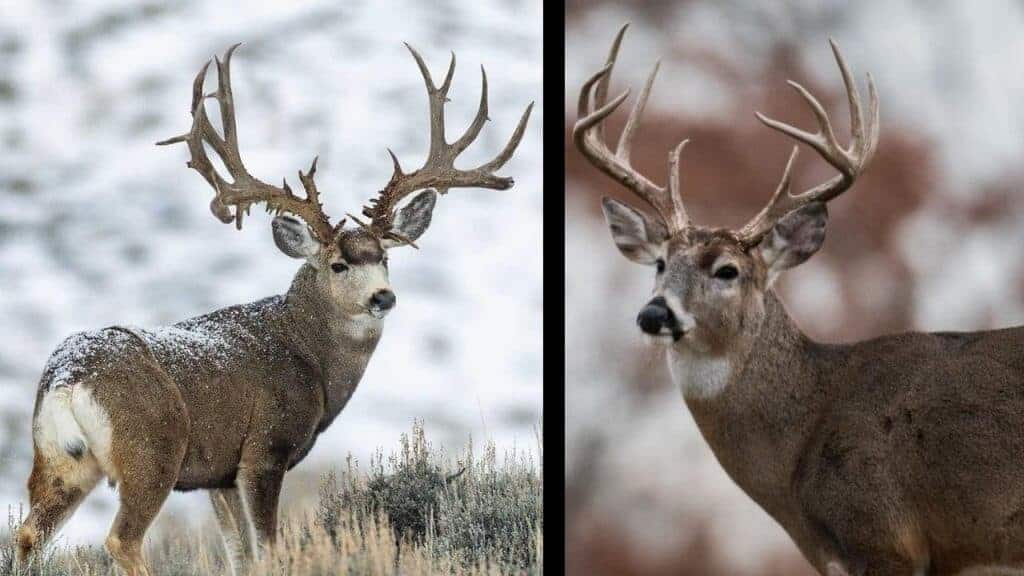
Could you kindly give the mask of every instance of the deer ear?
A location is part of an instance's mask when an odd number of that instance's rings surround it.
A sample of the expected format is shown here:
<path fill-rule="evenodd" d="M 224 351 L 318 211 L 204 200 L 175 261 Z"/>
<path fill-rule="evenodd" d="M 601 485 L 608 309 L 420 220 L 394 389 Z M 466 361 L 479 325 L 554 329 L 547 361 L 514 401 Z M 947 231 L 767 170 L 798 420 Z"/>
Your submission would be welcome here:
<path fill-rule="evenodd" d="M 668 230 L 659 222 L 651 219 L 625 204 L 605 196 L 602 200 L 603 212 L 614 242 L 622 254 L 632 261 L 642 264 L 654 264 L 660 256 L 660 246 L 668 237 Z"/>
<path fill-rule="evenodd" d="M 397 212 L 393 226 L 393 230 L 400 235 L 408 240 L 415 241 L 424 233 L 431 223 L 432 213 L 436 203 L 437 195 L 436 190 L 429 189 L 416 196 Z M 401 241 L 385 238 L 381 244 L 386 249 L 406 244 Z"/>
<path fill-rule="evenodd" d="M 285 215 L 279 215 L 272 220 L 272 230 L 275 243 L 280 250 L 287 255 L 294 258 L 308 258 L 318 253 L 320 245 L 312 236 L 307 225 L 299 219 Z"/>
<path fill-rule="evenodd" d="M 768 268 L 768 285 L 770 286 L 782 271 L 801 264 L 818 251 L 824 241 L 828 214 L 825 202 L 814 202 L 791 212 L 778 221 L 757 247 L 762 259 Z"/>

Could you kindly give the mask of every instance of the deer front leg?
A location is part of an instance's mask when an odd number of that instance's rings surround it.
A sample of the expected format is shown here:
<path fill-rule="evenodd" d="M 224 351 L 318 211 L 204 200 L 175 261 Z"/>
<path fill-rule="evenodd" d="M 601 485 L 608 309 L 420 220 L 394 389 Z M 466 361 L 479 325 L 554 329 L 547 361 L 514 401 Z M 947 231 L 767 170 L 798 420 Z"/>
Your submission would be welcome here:
<path fill-rule="evenodd" d="M 837 560 L 829 561 L 826 567 L 826 576 L 851 576 L 842 563 Z"/>
<path fill-rule="evenodd" d="M 285 469 L 284 465 L 265 465 L 240 470 L 237 479 L 237 484 L 253 526 L 259 551 L 273 545 L 276 539 L 277 517 L 277 507 Z"/>
<path fill-rule="evenodd" d="M 228 562 L 231 567 L 232 574 L 239 576 L 245 574 L 255 554 L 253 529 L 250 519 L 247 514 L 238 489 L 218 489 L 210 491 L 210 497 L 224 545 Z"/>

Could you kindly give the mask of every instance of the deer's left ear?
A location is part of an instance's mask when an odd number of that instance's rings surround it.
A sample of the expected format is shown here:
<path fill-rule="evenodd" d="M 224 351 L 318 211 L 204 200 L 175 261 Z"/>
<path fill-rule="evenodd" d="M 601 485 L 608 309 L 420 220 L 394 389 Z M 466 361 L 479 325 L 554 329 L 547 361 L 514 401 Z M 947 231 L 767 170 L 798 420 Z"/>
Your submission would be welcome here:
<path fill-rule="evenodd" d="M 416 196 L 397 212 L 393 226 L 393 230 L 403 237 L 413 241 L 417 240 L 426 230 L 430 224 L 434 207 L 436 203 L 437 193 L 433 189 L 429 189 Z M 403 242 L 385 238 L 382 243 L 385 249 L 403 245 Z"/>
<path fill-rule="evenodd" d="M 779 220 L 756 248 L 768 269 L 768 280 L 767 285 L 771 285 L 782 271 L 801 264 L 817 252 L 823 243 L 828 217 L 826 205 L 821 202 L 814 202 L 791 212 Z"/>

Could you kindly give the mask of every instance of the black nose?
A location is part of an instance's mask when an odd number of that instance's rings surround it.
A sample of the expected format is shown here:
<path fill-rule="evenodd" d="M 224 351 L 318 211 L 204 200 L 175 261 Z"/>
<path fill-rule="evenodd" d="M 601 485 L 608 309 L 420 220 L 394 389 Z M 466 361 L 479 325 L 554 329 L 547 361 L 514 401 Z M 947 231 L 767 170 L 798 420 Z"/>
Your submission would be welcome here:
<path fill-rule="evenodd" d="M 663 327 L 668 327 L 672 328 L 675 324 L 675 319 L 664 298 L 660 296 L 653 299 L 642 309 L 637 318 L 637 323 L 643 332 L 651 335 L 660 333 Z"/>
<path fill-rule="evenodd" d="M 372 306 L 381 310 L 389 310 L 396 304 L 396 296 L 391 290 L 383 289 L 385 290 L 380 290 L 373 294 L 371 298 L 371 306 Z"/>

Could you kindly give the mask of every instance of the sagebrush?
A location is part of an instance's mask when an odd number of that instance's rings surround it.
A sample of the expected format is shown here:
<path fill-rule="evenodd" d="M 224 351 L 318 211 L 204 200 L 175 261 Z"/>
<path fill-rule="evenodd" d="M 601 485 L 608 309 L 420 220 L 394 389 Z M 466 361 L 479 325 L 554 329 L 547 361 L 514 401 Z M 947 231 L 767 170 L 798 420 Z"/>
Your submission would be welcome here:
<path fill-rule="evenodd" d="M 284 509 L 277 547 L 264 553 L 254 568 L 253 574 L 300 576 L 386 574 L 541 574 L 543 546 L 542 475 L 529 456 L 516 450 L 499 459 L 493 443 L 486 443 L 482 456 L 475 453 L 472 441 L 454 460 L 428 442 L 421 424 L 416 422 L 410 434 L 402 434 L 399 452 L 386 455 L 378 449 L 365 472 L 351 456 L 342 470 L 325 474 L 315 510 L 292 511 Z M 153 576 L 217 575 L 230 574 L 214 526 L 195 531 L 182 531 L 147 542 L 147 556 Z M 117 573 L 104 550 L 100 546 L 53 547 L 26 566 L 16 566 L 14 536 L 21 512 L 11 510 L 7 529 L 0 539 L 0 573 L 21 576 L 105 576 Z"/>

